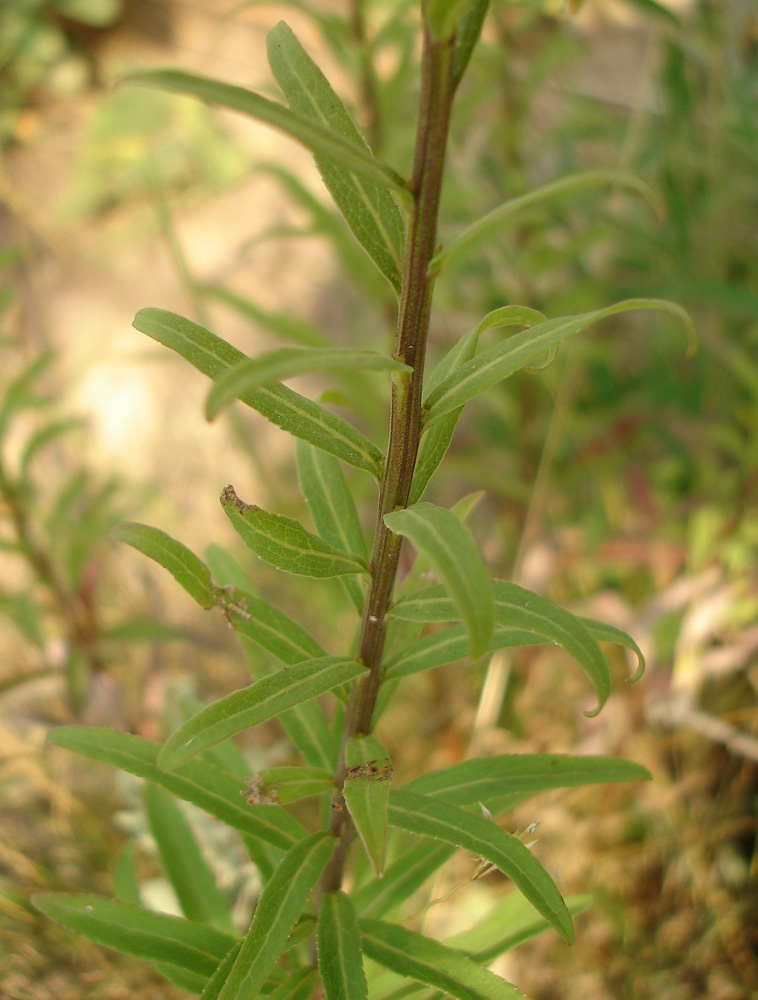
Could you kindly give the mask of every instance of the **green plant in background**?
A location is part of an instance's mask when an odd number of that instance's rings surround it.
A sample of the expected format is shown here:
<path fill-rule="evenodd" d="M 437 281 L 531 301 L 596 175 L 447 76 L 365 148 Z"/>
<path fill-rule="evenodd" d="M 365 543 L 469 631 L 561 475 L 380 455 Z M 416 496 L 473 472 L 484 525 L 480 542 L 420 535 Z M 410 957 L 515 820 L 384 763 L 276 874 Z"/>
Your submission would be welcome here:
<path fill-rule="evenodd" d="M 284 22 L 268 34 L 269 64 L 288 106 L 235 86 L 175 70 L 142 72 L 135 81 L 213 101 L 281 129 L 313 151 L 321 177 L 354 236 L 398 300 L 393 353 L 381 353 L 381 333 L 365 337 L 359 345 L 282 347 L 250 359 L 203 326 L 164 310 L 145 308 L 135 318 L 136 328 L 173 350 L 214 381 L 206 403 L 209 418 L 237 398 L 297 439 L 298 478 L 316 529 L 244 501 L 230 484 L 221 493 L 222 510 L 247 547 L 267 564 L 313 582 L 337 577 L 360 621 L 351 640 L 332 628 L 325 646 L 215 560 L 204 562 L 178 541 L 154 527 L 128 522 L 113 533 L 166 568 L 204 609 L 219 608 L 236 632 L 269 653 L 251 684 L 192 714 L 161 746 L 133 735 L 86 727 L 65 727 L 51 733 L 51 742 L 146 779 L 148 815 L 184 916 L 173 917 L 143 908 L 134 866 L 127 858 L 116 879 L 117 899 L 58 894 L 36 896 L 34 905 L 61 924 L 106 945 L 149 959 L 172 981 L 207 998 L 308 997 L 320 990 L 331 1000 L 449 994 L 461 998 L 516 998 L 520 993 L 486 968 L 498 955 L 549 926 L 572 941 L 572 915 L 588 903 L 582 896 L 566 900 L 526 845 L 496 821 L 517 803 L 543 789 L 649 777 L 644 768 L 618 759 L 556 755 L 505 755 L 465 761 L 394 787 L 382 714 L 409 675 L 518 645 L 555 642 L 578 661 L 595 688 L 598 712 L 610 693 L 611 676 L 599 642 L 617 642 L 639 654 L 633 639 L 615 627 L 576 617 L 543 597 L 504 580 L 490 579 L 465 521 L 471 501 L 446 509 L 423 499 L 467 403 L 522 369 L 548 361 L 563 341 L 608 317 L 631 310 L 662 309 L 690 324 L 684 310 L 661 299 L 633 299 L 550 320 L 532 307 L 507 302 L 494 308 L 454 345 L 425 379 L 425 361 L 434 287 L 454 258 L 464 259 L 516 211 L 585 186 L 612 184 L 643 191 L 635 178 L 607 171 L 572 177 L 496 207 L 440 246 L 438 220 L 452 107 L 487 14 L 487 0 L 429 0 L 421 15 L 405 7 L 375 31 L 404 33 L 408 67 L 420 32 L 422 48 L 415 144 L 410 179 L 374 155 L 340 99 Z M 510 877 L 521 894 L 511 894 L 471 930 L 444 943 L 407 928 L 406 903 L 458 849 L 463 848 Z M 193 803 L 240 832 L 264 884 L 248 930 L 241 938 L 175 797 Z M 340 414 L 286 387 L 281 380 L 305 373 L 347 372 L 368 382 L 371 370 L 390 377 L 386 451 Z M 230 738 L 275 717 L 282 723 L 303 763 L 271 768 L 251 776 Z M 373 542 L 369 551 L 345 466 L 376 481 L 378 492 Z M 383 98 L 364 24 L 352 25 L 363 87 Z M 418 553 L 404 579 L 398 572 L 404 538 Z M 520 330 L 488 347 L 479 344 L 492 330 Z M 374 141 L 381 133 L 379 116 L 368 122 Z M 299 805 L 313 796 L 319 808 Z"/>
<path fill-rule="evenodd" d="M 92 75 L 83 54 L 78 50 L 69 28 L 104 29 L 117 22 L 123 11 L 123 0 L 5 0 L 0 11 L 0 122 L 0 145 L 14 137 L 18 117 L 40 89 L 53 94 L 69 94 L 86 86 Z"/>
<path fill-rule="evenodd" d="M 83 428 L 83 420 L 62 414 L 48 386 L 56 355 L 48 349 L 26 359 L 19 343 L 20 335 L 13 321 L 14 289 L 9 277 L 2 290 L 2 313 L 4 378 L 0 393 L 0 490 L 2 538 L 0 544 L 6 566 L 0 596 L 0 614 L 14 625 L 22 646 L 7 648 L 0 692 L 39 678 L 63 673 L 71 707 L 77 712 L 86 703 L 91 675 L 104 667 L 104 646 L 110 632 L 100 620 L 99 595 L 103 565 L 102 547 L 110 529 L 125 515 L 116 480 L 101 482 L 80 462 L 53 463 L 54 475 L 45 461 L 50 451 L 61 447 L 62 437 Z M 11 246 L 0 258 L 6 278 L 21 261 L 24 254 Z M 52 490 L 48 479 L 60 479 Z"/>

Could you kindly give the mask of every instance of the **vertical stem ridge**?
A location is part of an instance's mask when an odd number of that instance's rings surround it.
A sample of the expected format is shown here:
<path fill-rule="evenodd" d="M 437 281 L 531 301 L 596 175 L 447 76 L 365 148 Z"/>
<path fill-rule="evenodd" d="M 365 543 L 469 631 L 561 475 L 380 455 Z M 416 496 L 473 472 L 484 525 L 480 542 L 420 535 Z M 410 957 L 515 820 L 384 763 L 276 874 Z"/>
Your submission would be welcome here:
<path fill-rule="evenodd" d="M 394 355 L 414 369 L 408 378 L 393 378 L 388 450 L 380 490 L 371 563 L 372 582 L 364 606 L 357 657 L 368 669 L 368 674 L 353 685 L 347 707 L 340 758 L 335 778 L 337 787 L 333 796 L 330 831 L 341 840 L 321 880 L 321 894 L 340 889 L 353 826 L 342 796 L 345 773 L 345 745 L 352 736 L 369 734 L 381 679 L 382 661 L 387 628 L 386 616 L 391 600 L 400 555 L 401 537 L 390 532 L 384 523 L 384 515 L 408 505 L 421 431 L 421 404 L 425 358 L 434 281 L 428 269 L 435 250 L 440 199 L 451 111 L 454 94 L 453 67 L 454 37 L 443 41 L 433 40 L 426 29 L 424 33 L 419 104 L 412 176 L 413 212 L 406 241 Z"/>

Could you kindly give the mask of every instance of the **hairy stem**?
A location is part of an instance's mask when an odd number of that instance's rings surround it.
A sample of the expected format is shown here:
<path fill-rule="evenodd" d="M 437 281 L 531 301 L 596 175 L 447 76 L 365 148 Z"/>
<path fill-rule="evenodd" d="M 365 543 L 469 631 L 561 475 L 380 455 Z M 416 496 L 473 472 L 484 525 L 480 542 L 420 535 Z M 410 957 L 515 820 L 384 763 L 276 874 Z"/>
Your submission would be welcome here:
<path fill-rule="evenodd" d="M 388 451 L 380 491 L 371 564 L 372 582 L 364 607 L 357 658 L 368 668 L 368 674 L 353 686 L 348 703 L 329 830 L 341 839 L 321 882 L 322 894 L 340 888 L 352 833 L 352 824 L 342 796 L 345 774 L 345 746 L 351 737 L 368 734 L 381 681 L 382 661 L 387 628 L 386 616 L 391 601 L 401 548 L 401 537 L 390 532 L 384 524 L 384 515 L 408 505 L 421 431 L 421 402 L 426 348 L 434 280 L 429 274 L 429 264 L 435 251 L 439 207 L 450 116 L 454 93 L 453 72 L 454 38 L 438 42 L 424 32 L 419 109 L 412 178 L 413 209 L 406 241 L 394 355 L 414 369 L 409 378 L 393 380 Z"/>

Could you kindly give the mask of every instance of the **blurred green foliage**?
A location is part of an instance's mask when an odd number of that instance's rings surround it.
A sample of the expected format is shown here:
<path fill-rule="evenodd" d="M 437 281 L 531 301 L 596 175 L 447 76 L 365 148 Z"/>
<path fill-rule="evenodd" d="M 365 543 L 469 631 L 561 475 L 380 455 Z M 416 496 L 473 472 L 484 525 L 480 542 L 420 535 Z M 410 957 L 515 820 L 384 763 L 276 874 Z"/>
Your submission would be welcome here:
<path fill-rule="evenodd" d="M 115 24 L 123 13 L 123 0 L 4 0 L 0 13 L 0 146 L 13 139 L 19 114 L 42 96 L 65 96 L 76 92 L 91 83 L 92 69 L 85 51 L 78 42 L 72 29 L 105 29 Z"/>

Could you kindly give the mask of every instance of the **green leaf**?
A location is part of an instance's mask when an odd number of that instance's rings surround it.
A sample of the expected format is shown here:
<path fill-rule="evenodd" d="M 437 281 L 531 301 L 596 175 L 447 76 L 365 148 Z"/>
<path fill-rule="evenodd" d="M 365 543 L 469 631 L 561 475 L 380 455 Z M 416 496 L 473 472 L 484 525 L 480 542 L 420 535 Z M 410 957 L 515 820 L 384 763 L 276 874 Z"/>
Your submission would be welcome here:
<path fill-rule="evenodd" d="M 308 373 L 352 370 L 357 371 L 391 371 L 409 375 L 413 370 L 404 363 L 374 352 L 341 347 L 325 348 L 284 347 L 276 349 L 254 358 L 245 358 L 217 379 L 207 397 L 206 416 L 210 421 L 226 406 L 236 398 L 242 398 L 257 388 L 275 381 Z"/>
<path fill-rule="evenodd" d="M 356 238 L 399 295 L 400 290 L 404 237 L 403 218 L 386 184 L 380 185 L 366 175 L 358 176 L 345 165 L 321 156 L 317 152 L 316 163 L 325 185 Z M 269 65 L 292 110 L 337 134 L 363 155 L 371 157 L 369 149 L 345 107 L 321 71 L 304 50 L 285 22 L 280 22 L 268 35 L 267 44 Z"/>
<path fill-rule="evenodd" d="M 190 993 L 196 994 L 200 994 L 204 988 L 207 981 L 207 976 L 163 962 L 154 962 L 153 964 L 156 971 L 174 985 Z"/>
<path fill-rule="evenodd" d="M 532 631 L 560 645 L 578 661 L 592 682 L 598 695 L 599 707 L 590 714 L 596 714 L 606 701 L 611 689 L 610 670 L 601 650 L 586 624 L 579 618 L 547 599 L 507 581 L 488 580 L 493 598 L 495 623 L 502 626 Z M 391 616 L 406 620 L 430 622 L 454 620 L 461 617 L 460 612 L 441 586 L 436 586 L 400 599 L 391 611 Z"/>
<path fill-rule="evenodd" d="M 439 274 L 452 259 L 489 238 L 522 210 L 549 199 L 584 188 L 602 185 L 625 188 L 639 195 L 647 201 L 655 211 L 659 210 L 658 201 L 650 187 L 634 175 L 614 170 L 590 170 L 567 176 L 503 203 L 479 219 L 446 246 L 437 252 L 430 263 L 430 273 Z"/>
<path fill-rule="evenodd" d="M 560 894 L 548 873 L 519 840 L 482 816 L 468 812 L 456 805 L 412 792 L 393 791 L 390 798 L 389 820 L 392 825 L 422 836 L 432 837 L 468 850 L 490 862 L 511 878 L 519 889 L 569 944 L 573 939 L 573 928 L 570 915 Z"/>
<path fill-rule="evenodd" d="M 459 952 L 425 936 L 396 925 L 377 920 L 361 919 L 359 925 L 365 954 L 383 966 L 403 976 L 442 990 L 447 995 L 464 1000 L 524 1000 L 524 995 L 513 986 Z"/>
<path fill-rule="evenodd" d="M 70 931 L 81 934 L 91 940 L 124 953 L 155 961 L 164 962 L 210 977 L 234 943 L 234 937 L 206 924 L 154 912 L 132 904 L 118 902 L 94 895 L 75 895 L 51 893 L 32 895 L 31 901 L 35 908 Z"/>
<path fill-rule="evenodd" d="M 602 783 L 650 780 L 652 775 L 643 767 L 627 760 L 604 757 L 536 754 L 507 754 L 462 761 L 449 767 L 425 774 L 406 785 L 403 790 L 449 801 L 461 806 L 477 804 L 506 793 L 515 793 L 522 799 L 547 789 Z"/>
<path fill-rule="evenodd" d="M 242 397 L 242 402 L 259 412 L 270 421 L 297 438 L 301 438 L 355 467 L 366 470 L 379 479 L 383 459 L 379 449 L 343 418 L 279 383 L 258 389 Z M 159 309 L 149 308 L 138 311 L 133 323 L 134 327 L 180 355 L 202 373 L 214 380 L 246 357 L 243 353 L 201 326 L 175 314 Z"/>
<path fill-rule="evenodd" d="M 133 643 L 146 642 L 151 643 L 177 641 L 191 642 L 195 641 L 194 636 L 188 629 L 152 619 L 132 618 L 118 623 L 112 626 L 102 629 L 98 637 L 98 642 L 129 642 Z"/>
<path fill-rule="evenodd" d="M 223 593 L 218 598 L 218 602 L 235 631 L 258 644 L 288 666 L 296 663 L 326 655 L 322 647 L 300 626 L 276 608 L 244 591 L 225 587 Z M 278 718 L 295 745 L 308 763 L 316 767 L 330 769 L 334 767 L 338 750 L 317 703 L 306 702 L 281 713 Z"/>
<path fill-rule="evenodd" d="M 594 638 L 599 641 L 603 641 L 620 645 L 635 653 L 638 661 L 638 666 L 635 672 L 627 679 L 631 683 L 636 681 L 643 675 L 645 668 L 645 658 L 639 646 L 628 633 L 616 626 L 587 618 L 580 619 Z"/>
<path fill-rule="evenodd" d="M 464 74 L 480 36 L 483 25 L 489 6 L 489 0 L 473 0 L 462 12 L 457 21 L 454 54 L 453 80 L 456 89 Z"/>
<path fill-rule="evenodd" d="M 314 993 L 318 978 L 318 971 L 313 968 L 305 967 L 292 972 L 285 982 L 267 996 L 267 1000 L 308 1000 Z"/>
<path fill-rule="evenodd" d="M 151 86 L 196 97 L 245 114 L 284 132 L 324 159 L 365 178 L 382 187 L 407 192 L 407 184 L 394 170 L 333 131 L 251 91 L 196 74 L 174 69 L 138 71 L 121 79 L 125 83 Z"/>
<path fill-rule="evenodd" d="M 272 798 L 277 802 L 284 804 L 303 798 L 334 790 L 334 775 L 324 768 L 300 766 L 280 766 L 259 771 L 252 781 L 252 786 L 255 790 L 254 794 Z"/>
<path fill-rule="evenodd" d="M 121 522 L 110 531 L 111 538 L 125 542 L 144 554 L 169 571 L 183 588 L 204 608 L 209 609 L 214 605 L 214 591 L 208 567 L 185 546 L 160 529 L 135 522 Z"/>
<path fill-rule="evenodd" d="M 136 866 L 136 854 L 134 841 L 130 840 L 125 843 L 118 856 L 114 867 L 113 880 L 113 889 L 116 899 L 121 902 L 137 905 L 141 905 L 141 899 Z"/>
<path fill-rule="evenodd" d="M 203 554 L 204 559 L 210 570 L 212 578 L 217 587 L 222 588 L 235 587 L 257 596 L 257 592 L 254 584 L 235 556 L 220 544 L 212 542 L 205 547 Z"/>
<path fill-rule="evenodd" d="M 159 766 L 173 770 L 191 758 L 219 742 L 269 719 L 292 706 L 316 697 L 357 677 L 367 669 L 355 660 L 336 656 L 326 656 L 302 662 L 262 678 L 246 688 L 234 692 L 204 709 L 182 726 L 169 738 L 159 756 Z"/>
<path fill-rule="evenodd" d="M 81 418 L 67 418 L 48 423 L 31 436 L 24 448 L 20 461 L 20 468 L 21 476 L 25 477 L 30 464 L 38 452 L 58 437 L 72 430 L 86 427 L 87 421 Z"/>
<path fill-rule="evenodd" d="M 387 842 L 387 820 L 392 769 L 389 756 L 374 736 L 354 737 L 348 741 L 345 751 L 346 771 L 343 792 L 346 804 L 365 849 L 377 875 L 381 877 L 384 870 Z"/>
<path fill-rule="evenodd" d="M 433 843 L 424 840 L 403 853 L 400 857 L 386 868 L 382 879 L 373 879 L 352 894 L 354 905 L 361 914 L 379 917 L 400 905 L 422 886 L 455 852 L 456 847 L 441 842 Z"/>
<path fill-rule="evenodd" d="M 345 554 L 304 529 L 302 525 L 294 519 L 267 511 L 257 506 L 245 503 L 238 498 L 232 486 L 226 486 L 221 495 L 221 504 L 232 525 L 246 544 L 259 558 L 285 572 L 315 578 L 326 578 L 345 574 L 368 573 L 368 567 L 364 559 L 351 555 Z"/>
<path fill-rule="evenodd" d="M 458 409 L 435 421 L 431 426 L 427 426 L 421 440 L 414 472 L 410 500 L 411 505 L 420 500 L 431 477 L 441 462 L 448 448 L 459 419 L 464 407 Z M 423 399 L 444 379 L 452 373 L 461 364 L 474 356 L 480 332 L 480 328 L 475 328 L 459 339 L 453 347 L 440 361 L 425 383 Z"/>
<path fill-rule="evenodd" d="M 341 891 L 326 893 L 321 902 L 318 921 L 318 954 L 319 968 L 324 990 L 325 1000 L 367 1000 L 368 988 L 362 960 L 361 939 L 354 907 L 349 897 Z"/>
<path fill-rule="evenodd" d="M 158 847 L 163 867 L 175 891 L 184 915 L 189 919 L 212 925 L 226 932 L 233 933 L 234 929 L 227 901 L 219 889 L 212 871 L 203 855 L 187 820 L 173 797 L 158 785 L 148 783 L 145 787 L 145 804 L 149 825 Z"/>
<path fill-rule="evenodd" d="M 256 996 L 278 959 L 294 926 L 336 846 L 337 839 L 321 831 L 307 837 L 288 851 L 266 885 L 257 904 L 251 925 L 236 961 L 219 994 L 219 1000 L 245 1000 Z"/>
<path fill-rule="evenodd" d="M 462 626 L 454 626 L 435 632 L 408 643 L 385 660 L 383 671 L 383 679 L 388 681 L 442 666 L 467 657 L 469 646 L 467 630 Z M 496 625 L 487 651 L 545 643 L 547 639 L 527 630 Z"/>
<path fill-rule="evenodd" d="M 49 401 L 48 397 L 37 395 L 34 390 L 37 383 L 54 361 L 56 356 L 53 351 L 45 351 L 37 355 L 33 359 L 4 389 L 0 404 L 0 437 L 4 435 L 11 421 L 17 414 L 26 409 L 33 409 L 46 405 Z"/>
<path fill-rule="evenodd" d="M 438 41 L 442 41 L 452 38 L 455 32 L 458 19 L 463 13 L 470 0 L 428 0 L 425 9 L 425 19 L 433 38 Z"/>
<path fill-rule="evenodd" d="M 225 956 L 223 960 L 206 984 L 200 996 L 200 1000 L 217 1000 L 221 990 L 239 954 L 242 945 L 242 941 L 237 941 Z"/>
<path fill-rule="evenodd" d="M 305 834 L 303 827 L 285 811 L 268 807 L 249 807 L 244 800 L 245 784 L 223 770 L 203 761 L 191 761 L 172 772 L 163 771 L 157 764 L 160 745 L 131 734 L 84 726 L 63 726 L 48 733 L 47 741 L 98 761 L 114 766 L 158 785 L 180 798 L 190 802 L 242 833 L 282 849 L 288 849 Z"/>
<path fill-rule="evenodd" d="M 475 396 L 516 372 L 565 339 L 584 330 L 593 323 L 620 313 L 636 310 L 655 309 L 669 312 L 681 320 L 689 333 L 690 349 L 695 344 L 695 331 L 691 318 L 679 305 L 659 299 L 629 299 L 608 307 L 579 315 L 548 320 L 518 334 L 466 362 L 435 388 L 426 401 L 426 422 L 457 409 Z"/>
<path fill-rule="evenodd" d="M 298 477 L 303 495 L 310 509 L 317 531 L 321 538 L 333 547 L 367 561 L 366 544 L 353 497 L 339 463 L 335 458 L 299 440 L 296 449 Z M 361 584 L 354 577 L 346 575 L 341 579 L 357 611 L 362 612 L 364 596 Z"/>
<path fill-rule="evenodd" d="M 389 529 L 408 538 L 429 561 L 454 601 L 468 629 L 471 657 L 475 658 L 487 651 L 492 636 L 493 624 L 492 600 L 488 578 L 473 540 L 467 530 L 453 513 L 431 504 L 420 502 L 410 507 L 384 515 L 384 520 Z"/>
<path fill-rule="evenodd" d="M 299 319 L 285 313 L 276 313 L 263 309 L 255 303 L 222 286 L 208 284 L 200 286 L 203 294 L 224 303 L 231 309 L 280 338 L 311 347 L 321 347 L 329 345 L 329 336 L 326 332 L 304 320 Z"/>
<path fill-rule="evenodd" d="M 250 639 L 272 654 L 284 664 L 291 665 L 300 661 L 326 655 L 324 649 L 300 626 L 289 617 L 267 602 L 243 590 L 232 587 L 223 588 L 216 600 L 234 630 Z"/>
<path fill-rule="evenodd" d="M 519 892 L 509 892 L 474 927 L 446 939 L 444 944 L 464 952 L 479 963 L 488 964 L 511 949 L 548 929 L 550 925 Z M 566 897 L 566 905 L 573 918 L 583 912 L 591 905 L 592 897 L 587 894 Z"/>

